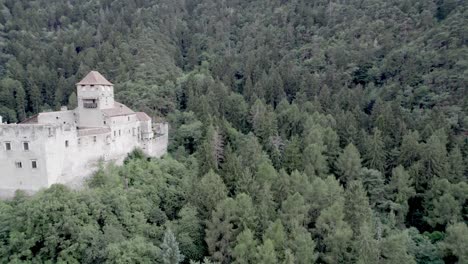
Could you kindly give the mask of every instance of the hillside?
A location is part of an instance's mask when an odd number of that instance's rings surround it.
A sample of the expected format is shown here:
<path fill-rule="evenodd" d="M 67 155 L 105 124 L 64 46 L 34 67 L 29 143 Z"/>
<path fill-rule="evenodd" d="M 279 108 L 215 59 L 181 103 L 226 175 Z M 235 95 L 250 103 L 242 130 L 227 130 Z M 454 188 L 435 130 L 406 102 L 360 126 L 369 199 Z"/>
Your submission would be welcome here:
<path fill-rule="evenodd" d="M 0 202 L 0 263 L 68 262 L 73 263 L 186 263 L 190 261 L 235 263 L 467 263 L 468 233 L 468 2 L 461 0 L 326 0 L 237 0 L 225 1 L 203 0 L 67 0 L 0 0 L 0 114 L 8 123 L 18 122 L 41 111 L 57 110 L 63 105 L 76 106 L 75 83 L 91 70 L 98 70 L 116 84 L 116 99 L 134 109 L 168 120 L 171 126 L 170 154 L 162 160 L 149 160 L 136 150 L 122 167 L 102 167 L 90 181 L 88 190 L 73 191 L 63 186 L 54 186 L 29 198 L 19 192 L 15 200 Z"/>

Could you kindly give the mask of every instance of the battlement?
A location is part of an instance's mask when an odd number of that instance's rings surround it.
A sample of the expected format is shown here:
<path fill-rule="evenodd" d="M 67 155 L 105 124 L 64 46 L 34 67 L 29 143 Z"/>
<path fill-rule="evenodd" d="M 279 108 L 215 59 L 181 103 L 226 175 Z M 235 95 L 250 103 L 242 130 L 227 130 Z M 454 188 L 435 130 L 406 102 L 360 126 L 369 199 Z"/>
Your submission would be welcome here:
<path fill-rule="evenodd" d="M 28 138 L 34 139 L 41 138 L 53 137 L 60 133 L 68 133 L 76 130 L 76 128 L 69 124 L 0 124 L 0 139 L 17 138 L 23 139 Z"/>

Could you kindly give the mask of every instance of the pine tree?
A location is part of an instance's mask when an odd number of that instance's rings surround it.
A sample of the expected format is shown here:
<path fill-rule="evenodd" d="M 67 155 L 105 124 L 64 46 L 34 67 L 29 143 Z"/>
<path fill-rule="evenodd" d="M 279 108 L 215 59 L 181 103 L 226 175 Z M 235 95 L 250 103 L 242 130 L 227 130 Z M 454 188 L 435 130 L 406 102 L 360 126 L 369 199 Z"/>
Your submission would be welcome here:
<path fill-rule="evenodd" d="M 192 194 L 194 198 L 194 202 L 198 205 L 200 212 L 204 217 L 210 215 L 212 210 L 216 207 L 217 203 L 227 197 L 227 190 L 220 176 L 211 170 L 202 177 L 200 181 L 196 183 L 197 187 L 197 191 Z"/>
<path fill-rule="evenodd" d="M 235 212 L 237 210 L 235 201 L 231 198 L 228 198 L 218 203 L 210 218 L 212 219 L 207 222 L 205 238 L 206 244 L 207 242 L 208 251 L 211 255 L 214 261 L 218 261 L 222 263 L 230 263 L 232 260 L 232 250 L 234 247 L 235 240 L 240 230 L 237 229 L 234 225 L 236 218 Z"/>
<path fill-rule="evenodd" d="M 205 137 L 199 149 L 198 154 L 199 159 L 200 163 L 200 173 L 205 174 L 211 170 L 218 171 L 220 165 L 224 159 L 224 140 L 218 128 L 214 128 L 211 124 L 207 129 Z"/>
<path fill-rule="evenodd" d="M 258 254 L 257 261 L 254 263 L 263 264 L 274 264 L 278 263 L 276 252 L 275 253 L 273 242 L 267 238 L 262 245 L 258 246 Z"/>
<path fill-rule="evenodd" d="M 388 185 L 388 197 L 394 202 L 391 206 L 392 210 L 396 212 L 397 220 L 400 225 L 404 225 L 406 215 L 409 209 L 408 199 L 415 195 L 415 191 L 413 186 L 413 182 L 409 175 L 401 165 L 392 170 L 392 176 Z"/>
<path fill-rule="evenodd" d="M 184 257 L 180 252 L 179 249 L 179 245 L 173 233 L 170 229 L 167 229 L 164 235 L 163 242 L 161 245 L 162 255 L 163 259 L 163 263 L 168 264 L 177 264 L 183 261 Z"/>
<path fill-rule="evenodd" d="M 338 158 L 336 162 L 336 166 L 341 183 L 342 182 L 346 184 L 347 182 L 358 179 L 361 171 L 361 158 L 359 152 L 355 146 L 351 143 L 345 148 Z"/>
<path fill-rule="evenodd" d="M 323 147 L 316 144 L 312 144 L 305 148 L 303 156 L 303 163 L 304 172 L 311 177 L 313 176 L 326 177 L 329 169 L 326 156 L 323 155 Z"/>
<path fill-rule="evenodd" d="M 424 178 L 418 182 L 422 185 L 422 187 L 426 188 L 430 187 L 435 177 L 443 178 L 447 178 L 448 166 L 447 160 L 446 137 L 444 130 L 438 130 L 430 137 L 424 147 L 423 158 L 423 162 L 425 170 L 423 174 Z"/>
<path fill-rule="evenodd" d="M 267 145 L 269 141 L 271 136 L 277 135 L 277 123 L 275 113 L 270 105 L 265 105 L 261 100 L 257 99 L 251 108 L 250 113 L 250 122 L 252 126 L 253 131 L 263 145 Z"/>
<path fill-rule="evenodd" d="M 359 234 L 355 240 L 354 245 L 354 250 L 356 253 L 356 263 L 361 264 L 368 264 L 379 263 L 380 258 L 379 241 L 375 239 L 371 227 L 373 226 L 368 223 L 363 223 L 360 227 Z"/>
<path fill-rule="evenodd" d="M 409 246 L 410 240 L 406 231 L 400 232 L 402 231 L 396 231 L 383 239 L 380 245 L 381 256 L 381 263 L 386 264 L 399 264 L 403 263 L 414 264 L 416 263 L 413 256 L 409 255 Z"/>
<path fill-rule="evenodd" d="M 317 252 L 315 252 L 316 244 L 313 240 L 311 235 L 308 230 L 303 227 L 297 227 L 290 233 L 292 238 L 289 243 L 289 247 L 292 251 L 295 257 L 298 264 L 304 264 L 313 263 L 317 260 L 318 256 Z"/>
<path fill-rule="evenodd" d="M 26 117 L 26 113 L 25 109 L 26 105 L 26 97 L 25 92 L 23 88 L 20 83 L 16 81 L 15 94 L 16 109 L 18 118 L 21 121 L 25 119 Z"/>
<path fill-rule="evenodd" d="M 71 92 L 73 93 L 69 96 L 68 101 L 68 106 L 67 104 L 68 109 L 72 110 L 76 108 L 77 106 L 77 96 L 75 92 Z"/>
<path fill-rule="evenodd" d="M 468 247 L 468 228 L 465 222 L 459 222 L 448 226 L 447 231 L 447 236 L 441 244 L 441 248 L 446 252 L 444 253 L 448 256 L 453 255 L 458 259 L 458 263 L 468 263 L 468 251 L 466 250 Z"/>
<path fill-rule="evenodd" d="M 367 193 L 371 207 L 378 211 L 383 210 L 386 206 L 387 201 L 385 199 L 385 188 L 384 179 L 381 172 L 371 169 L 363 168 L 361 171 L 361 177 L 363 185 Z"/>
<path fill-rule="evenodd" d="M 376 128 L 373 134 L 367 139 L 365 144 L 364 163 L 368 168 L 375 169 L 379 171 L 384 172 L 385 170 L 385 166 L 387 154 L 386 152 L 384 143 L 382 138 L 382 134 L 380 130 Z"/>
<path fill-rule="evenodd" d="M 286 171 L 290 173 L 295 170 L 301 170 L 302 164 L 303 164 L 300 146 L 300 142 L 298 138 L 297 137 L 293 137 L 288 143 L 285 148 L 283 158 L 283 166 L 286 170 Z"/>
<path fill-rule="evenodd" d="M 256 252 L 257 242 L 254 238 L 252 233 L 250 229 L 246 229 L 238 235 L 236 239 L 236 245 L 233 250 L 233 255 L 234 259 L 233 263 L 238 264 L 247 264 L 254 263 L 256 259 Z"/>
<path fill-rule="evenodd" d="M 281 205 L 281 218 L 287 227 L 291 230 L 297 227 L 305 225 L 306 216 L 309 209 L 309 206 L 305 203 L 304 199 L 297 191 L 294 195 L 290 195 Z"/>
<path fill-rule="evenodd" d="M 402 143 L 400 149 L 400 155 L 398 161 L 398 163 L 403 165 L 407 167 L 412 164 L 417 160 L 419 159 L 422 153 L 421 152 L 420 137 L 418 132 L 414 131 L 407 134 L 403 136 Z"/>
<path fill-rule="evenodd" d="M 450 182 L 455 183 L 457 183 L 463 181 L 466 169 L 466 164 L 464 163 L 462 154 L 458 146 L 456 146 L 450 151 L 448 159 L 449 163 L 449 178 Z"/>
<path fill-rule="evenodd" d="M 359 234 L 360 229 L 363 224 L 371 223 L 372 219 L 372 213 L 366 193 L 360 181 L 353 181 L 348 183 L 348 186 L 345 192 L 345 202 L 344 206 L 345 220 L 349 224 L 355 235 Z"/>
<path fill-rule="evenodd" d="M 264 241 L 269 240 L 271 240 L 274 246 L 275 250 L 281 254 L 283 253 L 283 251 L 286 247 L 287 239 L 287 235 L 284 229 L 284 227 L 280 219 L 278 219 L 274 222 L 272 222 L 264 232 L 263 239 Z"/>
<path fill-rule="evenodd" d="M 331 206 L 323 210 L 317 220 L 316 227 L 316 231 L 319 236 L 322 237 L 322 245 L 319 245 L 319 248 L 324 247 L 323 255 L 321 258 L 327 263 L 344 263 L 349 262 L 350 258 L 349 252 L 351 247 L 351 241 L 353 232 L 349 225 L 344 220 L 344 204 L 343 200 L 339 199 Z"/>

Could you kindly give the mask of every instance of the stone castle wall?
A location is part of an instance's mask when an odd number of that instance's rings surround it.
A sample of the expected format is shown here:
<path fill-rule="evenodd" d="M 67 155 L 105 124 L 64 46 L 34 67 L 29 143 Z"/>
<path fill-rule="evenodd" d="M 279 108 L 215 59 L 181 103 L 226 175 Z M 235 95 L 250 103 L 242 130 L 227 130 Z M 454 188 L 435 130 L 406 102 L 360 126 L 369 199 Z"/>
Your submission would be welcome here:
<path fill-rule="evenodd" d="M 146 113 L 135 112 L 124 105 L 114 101 L 114 91 L 113 84 L 108 81 L 99 73 L 92 70 L 84 79 L 77 84 L 77 90 L 78 108 L 69 111 L 65 108 L 61 111 L 40 113 L 24 121 L 20 124 L 2 124 L 0 116 L 0 197 L 11 197 L 17 188 L 32 193 L 56 183 L 60 183 L 75 187 L 81 186 L 84 178 L 90 176 L 97 168 L 100 162 L 113 162 L 121 164 L 129 152 L 136 148 L 141 148 L 148 156 L 159 157 L 166 153 L 168 142 L 168 127 L 166 123 L 156 124 L 153 131 L 151 119 Z"/>
<path fill-rule="evenodd" d="M 145 139 L 136 132 L 139 124 L 137 120 L 128 121 L 128 117 L 116 117 L 115 126 L 108 128 L 93 128 L 78 130 L 74 127 L 67 124 L 38 124 L 0 125 L 0 142 L 1 146 L 0 157 L 0 197 L 11 197 L 17 188 L 32 193 L 56 183 L 61 183 L 76 188 L 82 186 L 84 179 L 92 174 L 97 169 L 100 162 L 121 164 L 129 152 L 139 146 L 146 154 L 156 157 L 160 157 L 166 153 L 168 142 L 168 123 L 155 124 L 156 133 L 152 139 Z M 4 148 L 6 142 L 10 142 L 12 149 L 8 151 Z M 23 142 L 28 142 L 29 148 L 26 152 L 23 148 Z M 16 162 L 22 162 L 22 168 L 16 168 Z M 37 168 L 32 168 L 31 161 L 36 161 Z"/>

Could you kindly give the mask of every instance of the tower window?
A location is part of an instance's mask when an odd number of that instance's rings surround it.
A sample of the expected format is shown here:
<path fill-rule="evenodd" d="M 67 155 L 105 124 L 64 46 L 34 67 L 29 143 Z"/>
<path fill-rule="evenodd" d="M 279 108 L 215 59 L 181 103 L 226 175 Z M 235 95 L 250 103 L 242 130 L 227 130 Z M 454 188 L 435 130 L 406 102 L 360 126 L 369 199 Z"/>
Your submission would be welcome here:
<path fill-rule="evenodd" d="M 15 163 L 16 168 L 22 168 L 22 162 L 18 161 L 16 162 Z"/>
<path fill-rule="evenodd" d="M 23 147 L 24 151 L 29 151 L 29 142 L 23 142 Z"/>
<path fill-rule="evenodd" d="M 93 136 L 93 141 L 96 142 L 97 142 L 97 136 Z"/>
<path fill-rule="evenodd" d="M 69 145 L 69 141 L 67 139 L 65 142 L 65 147 L 67 147 L 68 149 Z"/>
<path fill-rule="evenodd" d="M 11 151 L 12 147 L 11 149 L 11 142 L 5 142 L 5 148 L 7 151 Z"/>
<path fill-rule="evenodd" d="M 95 99 L 83 99 L 83 107 L 86 108 L 97 108 L 97 100 Z"/>
<path fill-rule="evenodd" d="M 33 169 L 37 169 L 38 165 L 37 167 L 37 161 L 36 160 L 32 160 L 31 163 L 32 170 Z"/>

